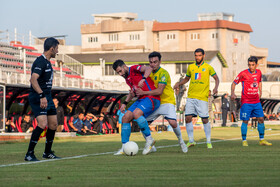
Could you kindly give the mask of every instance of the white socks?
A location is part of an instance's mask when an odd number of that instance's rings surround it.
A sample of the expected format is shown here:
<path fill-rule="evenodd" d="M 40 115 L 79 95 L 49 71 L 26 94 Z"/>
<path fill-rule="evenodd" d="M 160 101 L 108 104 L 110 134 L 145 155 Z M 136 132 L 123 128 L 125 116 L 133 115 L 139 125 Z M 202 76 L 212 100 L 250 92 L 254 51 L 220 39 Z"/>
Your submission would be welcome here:
<path fill-rule="evenodd" d="M 211 143 L 211 126 L 209 121 L 208 123 L 204 124 L 203 123 L 204 129 L 204 130 L 206 137 L 207 143 Z"/>
<path fill-rule="evenodd" d="M 145 140 L 146 138 L 146 142 L 149 141 L 153 141 L 153 139 L 151 135 L 150 136 L 146 136 Z"/>
<path fill-rule="evenodd" d="M 178 139 L 179 143 L 180 143 L 184 142 L 182 136 L 180 127 L 177 123 L 177 127 L 175 128 L 173 128 L 173 130 Z"/>
<path fill-rule="evenodd" d="M 193 129 L 193 125 L 191 121 L 190 123 L 188 123 L 186 124 L 186 128 L 189 140 L 190 143 L 194 142 Z"/>

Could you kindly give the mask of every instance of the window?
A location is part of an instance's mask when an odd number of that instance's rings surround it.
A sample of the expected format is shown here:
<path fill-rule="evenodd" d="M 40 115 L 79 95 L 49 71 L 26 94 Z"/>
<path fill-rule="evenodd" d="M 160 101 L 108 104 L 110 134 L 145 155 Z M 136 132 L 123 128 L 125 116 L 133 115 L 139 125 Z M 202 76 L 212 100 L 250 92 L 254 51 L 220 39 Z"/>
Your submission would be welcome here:
<path fill-rule="evenodd" d="M 218 37 L 218 33 L 212 33 L 211 36 L 212 39 L 217 39 Z"/>
<path fill-rule="evenodd" d="M 157 42 L 159 42 L 159 33 L 157 33 Z"/>
<path fill-rule="evenodd" d="M 177 63 L 176 66 L 176 74 L 186 74 L 188 65 L 184 63 Z"/>
<path fill-rule="evenodd" d="M 140 34 L 130 34 L 129 36 L 129 40 L 140 40 Z"/>
<path fill-rule="evenodd" d="M 105 75 L 117 75 L 117 74 L 112 67 L 112 65 L 108 64 L 106 65 L 105 63 Z"/>
<path fill-rule="evenodd" d="M 199 40 L 200 38 L 200 34 L 198 33 L 192 33 L 191 36 L 191 40 Z"/>
<path fill-rule="evenodd" d="M 167 40 L 174 40 L 175 38 L 175 34 L 167 34 Z"/>
<path fill-rule="evenodd" d="M 98 42 L 98 37 L 89 37 L 88 40 L 89 43 L 96 42 Z"/>
<path fill-rule="evenodd" d="M 119 40 L 118 35 L 117 33 L 112 33 L 114 34 L 109 34 L 109 41 L 118 41 Z"/>

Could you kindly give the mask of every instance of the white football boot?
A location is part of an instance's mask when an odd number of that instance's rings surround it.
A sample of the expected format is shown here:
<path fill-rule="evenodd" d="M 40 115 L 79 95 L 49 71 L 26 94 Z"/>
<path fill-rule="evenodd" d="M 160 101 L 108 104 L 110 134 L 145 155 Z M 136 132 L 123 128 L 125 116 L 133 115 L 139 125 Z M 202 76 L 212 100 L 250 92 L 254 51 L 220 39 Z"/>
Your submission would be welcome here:
<path fill-rule="evenodd" d="M 124 155 L 125 154 L 123 148 L 119 149 L 116 153 L 113 154 L 116 155 Z"/>
<path fill-rule="evenodd" d="M 151 137 L 147 137 L 146 139 L 146 143 L 142 153 L 144 155 L 146 155 L 151 152 L 152 148 L 156 141 L 150 136 Z"/>
<path fill-rule="evenodd" d="M 184 142 L 181 142 L 180 145 L 181 149 L 183 153 L 187 153 L 188 152 L 188 148 Z"/>

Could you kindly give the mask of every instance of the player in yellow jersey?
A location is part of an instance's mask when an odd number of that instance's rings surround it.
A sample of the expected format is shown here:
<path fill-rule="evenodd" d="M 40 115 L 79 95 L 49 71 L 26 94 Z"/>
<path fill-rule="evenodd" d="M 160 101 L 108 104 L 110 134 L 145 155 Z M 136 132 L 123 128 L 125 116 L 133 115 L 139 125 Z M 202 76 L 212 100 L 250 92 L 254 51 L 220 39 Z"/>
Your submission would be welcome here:
<path fill-rule="evenodd" d="M 175 83 L 174 89 L 178 89 L 180 85 L 187 83 L 190 79 L 190 83 L 188 92 L 188 96 L 185 109 L 186 123 L 186 127 L 189 139 L 187 146 L 190 147 L 196 144 L 194 140 L 193 134 L 193 130 L 192 117 L 199 115 L 202 119 L 202 120 L 207 141 L 207 148 L 212 148 L 211 139 L 211 125 L 208 120 L 209 116 L 208 105 L 208 96 L 209 92 L 210 76 L 212 76 L 215 80 L 215 86 L 213 90 L 213 95 L 216 95 L 218 91 L 219 79 L 213 67 L 203 61 L 205 57 L 205 53 L 203 49 L 199 48 L 194 51 L 196 63 L 189 65 L 185 78 L 179 82 Z"/>
<path fill-rule="evenodd" d="M 161 67 L 160 68 L 161 60 L 161 54 L 158 52 L 153 52 L 149 54 L 149 59 L 150 67 L 152 68 L 152 72 L 150 76 L 154 83 L 157 88 L 154 90 L 148 91 L 144 91 L 141 89 L 137 89 L 136 92 L 137 96 L 144 95 L 160 95 L 161 100 L 160 105 L 160 107 L 149 116 L 145 119 L 150 123 L 152 122 L 156 119 L 161 115 L 165 116 L 164 117 L 169 123 L 173 128 L 173 130 L 177 137 L 182 150 L 185 153 L 187 153 L 188 149 L 183 139 L 182 138 L 181 131 L 176 119 L 176 111 L 175 107 L 176 103 L 175 100 L 174 91 L 171 86 L 171 79 L 169 74 L 166 70 Z M 156 147 L 152 147 L 152 151 L 156 151 Z"/>

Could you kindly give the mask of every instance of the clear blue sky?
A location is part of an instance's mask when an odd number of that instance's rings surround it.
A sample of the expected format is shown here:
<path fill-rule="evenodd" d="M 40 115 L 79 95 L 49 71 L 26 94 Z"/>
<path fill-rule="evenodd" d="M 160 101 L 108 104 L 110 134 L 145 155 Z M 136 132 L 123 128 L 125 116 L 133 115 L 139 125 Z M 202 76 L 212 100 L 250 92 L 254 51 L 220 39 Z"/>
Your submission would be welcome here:
<path fill-rule="evenodd" d="M 65 0 L 48 0 L 44 1 L 36 0 L 28 0 L 24 1 L 16 0 L 1 0 L 0 7 L 0 30 L 4 30 L 8 29 L 12 32 L 16 26 L 19 33 L 28 34 L 30 29 L 33 35 L 38 37 L 42 36 L 63 35 L 69 35 L 66 39 L 67 44 L 72 45 L 80 45 L 81 41 L 80 28 L 80 24 L 84 24 L 93 23 L 93 19 L 92 14 L 110 13 L 119 12 L 132 12 L 138 14 L 138 20 L 156 20 L 162 22 L 193 21 L 197 21 L 197 13 L 221 12 L 232 13 L 235 15 L 234 21 L 250 24 L 253 30 L 251 34 L 251 44 L 269 49 L 269 55 L 268 60 L 273 61 L 280 62 L 279 46 L 280 38 L 280 10 L 280 0 L 191 0 L 140 0 L 136 1 L 132 0 L 81 0 L 77 1 Z"/>

